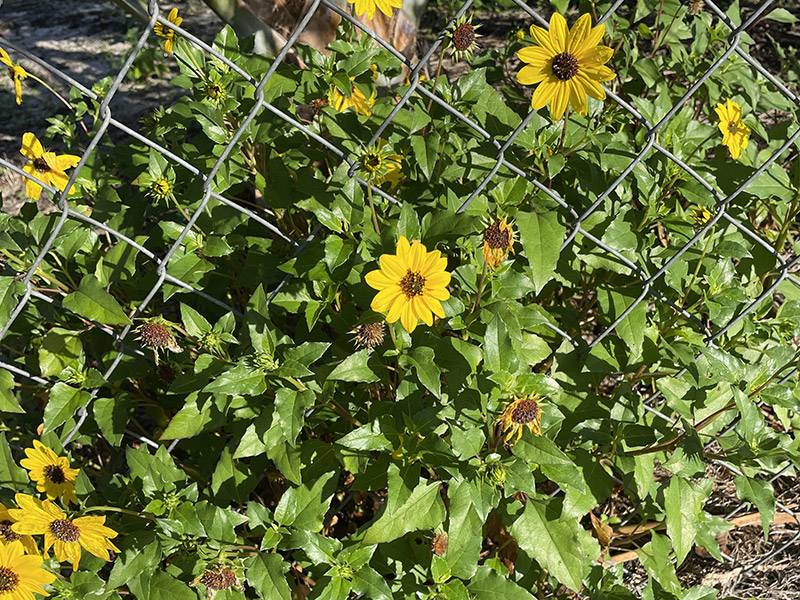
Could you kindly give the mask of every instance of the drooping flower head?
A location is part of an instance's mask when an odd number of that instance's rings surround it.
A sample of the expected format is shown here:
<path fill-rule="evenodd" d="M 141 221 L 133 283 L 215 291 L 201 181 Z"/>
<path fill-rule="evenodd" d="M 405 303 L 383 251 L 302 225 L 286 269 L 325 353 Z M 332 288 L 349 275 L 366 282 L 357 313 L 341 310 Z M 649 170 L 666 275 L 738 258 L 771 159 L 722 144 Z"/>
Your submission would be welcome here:
<path fill-rule="evenodd" d="M 62 155 L 58 156 L 52 152 L 46 152 L 37 137 L 32 132 L 26 132 L 23 136 L 22 146 L 19 152 L 30 161 L 23 167 L 23 171 L 35 177 L 41 181 L 62 191 L 66 188 L 69 178 L 64 171 L 75 166 L 80 160 L 79 156 L 69 155 Z M 26 195 L 33 200 L 38 200 L 43 188 L 39 183 L 31 179 L 26 179 Z"/>
<path fill-rule="evenodd" d="M 514 241 L 514 232 L 511 224 L 507 223 L 504 217 L 489 226 L 484 233 L 483 256 L 487 265 L 491 270 L 495 270 L 506 258 L 509 252 L 514 253 L 513 247 Z"/>
<path fill-rule="evenodd" d="M 355 15 L 360 16 L 366 14 L 368 20 L 373 20 L 376 7 L 390 19 L 392 16 L 392 8 L 402 8 L 402 0 L 348 0 L 348 3 L 355 5 Z"/>
<path fill-rule="evenodd" d="M 8 67 L 8 72 L 14 83 L 15 91 L 15 97 L 17 105 L 20 105 L 22 101 L 22 85 L 21 80 L 28 77 L 29 75 L 24 68 L 17 64 L 15 64 L 11 61 L 10 57 L 4 49 L 0 46 L 0 62 Z"/>
<path fill-rule="evenodd" d="M 142 345 L 153 349 L 156 365 L 158 365 L 159 357 L 158 350 L 168 349 L 173 352 L 181 352 L 182 348 L 177 342 L 172 331 L 174 324 L 160 316 L 149 318 L 135 330 L 139 335 L 139 339 Z"/>
<path fill-rule="evenodd" d="M 715 111 L 720 120 L 718 126 L 723 136 L 722 144 L 728 147 L 734 160 L 738 159 L 742 151 L 748 147 L 748 138 L 750 131 L 747 125 L 742 121 L 742 110 L 739 104 L 727 98 L 726 106 L 720 103 L 715 107 Z"/>
<path fill-rule="evenodd" d="M 532 96 L 531 107 L 537 111 L 550 103 L 551 116 L 556 120 L 561 119 L 569 103 L 580 114 L 584 115 L 588 113 L 587 95 L 599 100 L 604 100 L 606 95 L 600 83 L 611 80 L 616 76 L 606 65 L 614 52 L 610 47 L 599 45 L 605 31 L 605 23 L 591 28 L 591 17 L 584 13 L 569 31 L 564 17 L 555 12 L 550 19 L 549 30 L 533 25 L 530 29 L 531 36 L 538 45 L 524 48 L 517 52 L 518 58 L 526 64 L 517 75 L 518 82 L 524 85 L 538 85 Z"/>
<path fill-rule="evenodd" d="M 217 592 L 232 588 L 236 589 L 241 587 L 236 572 L 227 567 L 221 566 L 215 567 L 208 567 L 202 575 L 191 584 L 193 586 L 200 584 L 206 587 L 209 596 L 212 600 L 216 596 Z"/>
<path fill-rule="evenodd" d="M 379 291 L 371 302 L 371 309 L 377 312 L 388 312 L 386 319 L 390 324 L 400 320 L 404 328 L 410 333 L 417 327 L 418 319 L 422 319 L 430 327 L 433 323 L 433 314 L 443 319 L 445 315 L 441 302 L 448 299 L 450 295 L 447 289 L 451 276 L 446 270 L 447 260 L 438 250 L 428 251 L 422 243 L 414 241 L 413 246 L 404 236 L 400 236 L 395 254 L 385 254 L 380 256 L 380 269 L 367 273 L 365 280 L 370 287 Z"/>
<path fill-rule="evenodd" d="M 504 409 L 503 413 L 494 421 L 501 423 L 504 435 L 504 442 L 512 445 L 521 439 L 525 426 L 535 435 L 541 435 L 541 409 L 539 404 L 536 400 L 539 396 L 535 394 L 530 397 L 517 398 Z M 516 436 L 516 439 L 512 442 L 509 441 Z"/>
<path fill-rule="evenodd" d="M 712 212 L 707 208 L 698 206 L 691 210 L 691 216 L 698 226 L 703 227 L 710 221 L 713 216 Z"/>
<path fill-rule="evenodd" d="M 37 554 L 24 554 L 22 545 L 17 543 L 9 544 L 0 543 L 0 598 L 11 600 L 34 600 L 34 593 L 43 596 L 49 595 L 42 586 L 50 584 L 55 580 L 56 575 L 42 568 L 43 558 Z"/>
<path fill-rule="evenodd" d="M 470 56 L 478 47 L 477 38 L 482 36 L 476 33 L 480 25 L 472 25 L 472 14 L 468 19 L 462 14 L 456 21 L 452 30 L 447 33 L 450 43 L 451 53 L 454 61 L 459 61 Z"/>
<path fill-rule="evenodd" d="M 67 504 L 71 503 L 78 504 L 75 492 L 75 483 L 79 470 L 71 468 L 67 457 L 59 456 L 50 448 L 44 445 L 38 440 L 33 440 L 33 447 L 25 450 L 27 458 L 20 460 L 20 465 L 29 471 L 29 476 L 37 485 L 37 491 L 46 493 L 49 500 L 60 498 Z"/>
<path fill-rule="evenodd" d="M 25 535 L 44 535 L 44 557 L 47 558 L 49 549 L 53 547 L 57 559 L 61 562 L 68 560 L 72 563 L 74 571 L 78 569 L 81 556 L 81 548 L 106 561 L 110 561 L 109 550 L 120 551 L 109 539 L 116 537 L 117 533 L 104 525 L 105 516 L 87 516 L 71 519 L 55 505 L 48 501 L 41 501 L 26 494 L 16 494 L 15 498 L 20 509 L 10 509 L 9 514 L 17 521 L 11 526 L 14 532 Z"/>
<path fill-rule="evenodd" d="M 153 29 L 156 35 L 165 39 L 164 46 L 164 51 L 168 54 L 172 54 L 173 50 L 175 31 L 159 22 L 156 22 Z M 178 17 L 178 8 L 173 8 L 169 13 L 166 20 L 179 27 L 183 21 L 183 18 Z"/>
<path fill-rule="evenodd" d="M 375 93 L 373 92 L 368 100 L 364 93 L 354 84 L 352 85 L 351 96 L 346 96 L 332 83 L 329 88 L 327 97 L 329 105 L 334 108 L 337 112 L 343 112 L 349 108 L 354 107 L 357 114 L 368 116 L 372 114 L 371 108 L 375 103 Z M 352 76 L 349 81 L 353 82 L 356 79 Z"/>

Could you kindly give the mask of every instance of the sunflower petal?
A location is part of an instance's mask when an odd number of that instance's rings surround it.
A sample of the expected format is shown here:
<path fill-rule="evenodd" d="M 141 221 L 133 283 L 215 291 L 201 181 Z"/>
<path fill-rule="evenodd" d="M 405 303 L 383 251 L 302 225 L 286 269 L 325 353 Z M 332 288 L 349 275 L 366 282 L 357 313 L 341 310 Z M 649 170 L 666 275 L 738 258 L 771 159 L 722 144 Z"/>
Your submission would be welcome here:
<path fill-rule="evenodd" d="M 27 158 L 34 160 L 42 156 L 44 152 L 42 145 L 34 134 L 30 132 L 26 132 L 23 136 L 22 148 L 20 149 L 20 153 Z"/>
<path fill-rule="evenodd" d="M 591 29 L 591 18 L 589 14 L 585 13 L 575 22 L 569 32 L 567 37 L 566 52 L 576 56 L 577 53 L 583 45 L 584 40 Z"/>
<path fill-rule="evenodd" d="M 375 270 L 368 273 L 365 277 L 365 282 L 374 289 L 379 290 L 383 290 L 383 289 L 397 284 L 397 280 L 389 277 L 386 274 L 383 270 Z"/>
<path fill-rule="evenodd" d="M 562 53 L 566 51 L 567 37 L 567 25 L 566 21 L 562 15 L 558 13 L 554 13 L 551 17 L 549 24 L 549 36 L 553 47 L 558 53 Z"/>
<path fill-rule="evenodd" d="M 546 80 L 541 82 L 533 93 L 531 100 L 531 105 L 533 109 L 540 110 L 546 106 L 553 98 L 557 91 L 560 84 L 559 80 L 556 77 L 552 76 Z"/>
<path fill-rule="evenodd" d="M 549 65 L 540 66 L 526 65 L 517 74 L 517 81 L 523 85 L 534 85 L 539 83 L 548 78 L 552 72 Z"/>

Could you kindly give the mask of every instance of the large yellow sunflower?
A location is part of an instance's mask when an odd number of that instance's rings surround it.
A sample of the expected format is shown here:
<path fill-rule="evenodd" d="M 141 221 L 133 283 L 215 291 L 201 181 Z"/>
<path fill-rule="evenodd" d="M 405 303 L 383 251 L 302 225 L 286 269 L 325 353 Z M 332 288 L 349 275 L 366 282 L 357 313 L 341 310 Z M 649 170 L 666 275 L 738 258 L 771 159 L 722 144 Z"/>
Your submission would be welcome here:
<path fill-rule="evenodd" d="M 27 458 L 21 460 L 20 465 L 29 471 L 29 476 L 37 485 L 37 491 L 46 493 L 49 500 L 60 498 L 67 504 L 71 503 L 78 504 L 75 492 L 75 482 L 80 469 L 71 469 L 67 457 L 59 457 L 54 451 L 37 440 L 33 440 L 33 447 L 25 450 Z"/>
<path fill-rule="evenodd" d="M 372 20 L 374 16 L 376 7 L 390 19 L 392 16 L 392 8 L 402 8 L 402 0 L 348 0 L 348 3 L 355 5 L 355 12 L 356 16 L 360 16 L 366 13 L 367 19 Z"/>
<path fill-rule="evenodd" d="M 748 138 L 750 131 L 747 125 L 742 121 L 742 110 L 739 104 L 727 98 L 726 106 L 720 103 L 715 107 L 715 111 L 720 119 L 718 126 L 723 136 L 722 144 L 728 147 L 734 160 L 738 159 L 742 151 L 747 148 L 749 142 Z"/>
<path fill-rule="evenodd" d="M 165 39 L 164 46 L 164 51 L 168 54 L 172 54 L 173 50 L 175 31 L 159 22 L 154 24 L 154 32 L 156 35 Z M 178 8 L 172 8 L 167 17 L 167 21 L 179 27 L 183 21 L 183 18 L 178 17 Z"/>
<path fill-rule="evenodd" d="M 62 155 L 58 156 L 52 152 L 46 152 L 37 137 L 32 132 L 26 132 L 23 136 L 23 140 L 20 153 L 30 160 L 22 169 L 46 184 L 63 191 L 70 178 L 65 174 L 66 169 L 74 167 L 80 160 L 79 156 L 69 155 Z M 26 179 L 26 193 L 32 200 L 38 200 L 43 187 L 34 180 Z"/>
<path fill-rule="evenodd" d="M 61 562 L 68 560 L 72 563 L 74 571 L 78 569 L 82 547 L 92 554 L 106 561 L 110 561 L 109 550 L 120 551 L 109 539 L 116 537 L 117 533 L 104 525 L 105 516 L 86 516 L 73 519 L 68 519 L 66 514 L 49 501 L 41 501 L 26 494 L 16 494 L 15 499 L 20 508 L 8 510 L 11 517 L 17 521 L 11 526 L 14 532 L 25 535 L 44 535 L 44 555 L 47 559 L 49 549 L 53 547 L 57 559 Z"/>
<path fill-rule="evenodd" d="M 24 555 L 22 544 L 8 544 L 0 543 L 0 598 L 11 600 L 35 600 L 33 593 L 44 596 L 49 596 L 48 592 L 44 590 L 43 586 L 52 583 L 56 578 L 55 574 L 42 569 L 42 558 L 38 555 Z"/>
<path fill-rule="evenodd" d="M 404 236 L 400 236 L 395 255 L 385 254 L 380 257 L 380 269 L 368 273 L 365 278 L 368 285 L 379 291 L 371 302 L 371 308 L 377 312 L 389 311 L 386 320 L 391 324 L 399 319 L 407 332 L 412 333 L 420 318 L 430 327 L 433 323 L 433 314 L 441 318 L 446 317 L 440 302 L 448 299 L 450 295 L 447 289 L 451 276 L 446 270 L 447 260 L 437 249 L 429 252 L 421 242 L 410 243 Z"/>
<path fill-rule="evenodd" d="M 535 394 L 531 397 L 517 398 L 504 409 L 503 413 L 494 421 L 501 423 L 504 435 L 504 442 L 512 445 L 521 439 L 525 426 L 535 435 L 541 435 L 541 408 L 539 404 L 536 400 L 539 396 Z M 516 435 L 516 439 L 512 442 L 509 441 Z"/>
<path fill-rule="evenodd" d="M 561 119 L 569 103 L 579 113 L 584 115 L 588 112 L 587 95 L 599 100 L 604 100 L 606 95 L 600 83 L 611 80 L 616 76 L 605 64 L 612 57 L 613 49 L 598 44 L 604 35 L 605 27 L 604 23 L 591 28 L 591 17 L 587 14 L 582 15 L 569 31 L 563 15 L 554 12 L 550 20 L 549 31 L 534 25 L 530 28 L 531 35 L 538 46 L 527 47 L 518 51 L 517 56 L 526 64 L 517 75 L 518 82 L 524 85 L 539 84 L 533 94 L 531 102 L 532 108 L 538 110 L 549 104 L 552 118 Z"/>
<path fill-rule="evenodd" d="M 28 77 L 29 75 L 21 65 L 16 65 L 11 61 L 10 57 L 4 49 L 0 46 L 0 62 L 8 67 L 8 72 L 14 83 L 15 89 L 15 96 L 16 102 L 19 106 L 22 101 L 22 87 L 21 80 Z"/>
<path fill-rule="evenodd" d="M 20 544 L 24 549 L 27 554 L 31 554 L 38 555 L 39 553 L 35 540 L 29 535 L 21 535 L 13 531 L 11 527 L 15 521 L 9 513 L 7 508 L 0 502 L 0 542 L 7 545 L 16 544 Z"/>

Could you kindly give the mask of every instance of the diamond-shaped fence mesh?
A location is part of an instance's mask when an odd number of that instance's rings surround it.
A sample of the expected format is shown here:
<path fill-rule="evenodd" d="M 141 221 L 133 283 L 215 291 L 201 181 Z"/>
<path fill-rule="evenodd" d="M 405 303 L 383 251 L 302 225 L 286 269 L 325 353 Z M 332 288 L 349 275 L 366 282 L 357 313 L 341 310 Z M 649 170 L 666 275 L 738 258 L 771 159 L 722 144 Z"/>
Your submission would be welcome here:
<path fill-rule="evenodd" d="M 184 28 L 171 24 L 159 3 L 151 0 L 148 10 L 150 19 L 100 102 L 99 121 L 64 192 L 37 180 L 56 202 L 60 217 L 41 245 L 35 260 L 27 269 L 15 272 L 26 288 L 6 322 L 0 324 L 0 341 L 30 304 L 40 302 L 62 311 L 60 303 L 31 284 L 40 266 L 65 228 L 72 223 L 111 236 L 147 258 L 155 269 L 155 281 L 130 318 L 142 317 L 158 292 L 167 285 L 180 287 L 240 317 L 242 313 L 210 293 L 168 272 L 192 227 L 212 200 L 239 212 L 294 248 L 294 256 L 299 256 L 323 226 L 317 223 L 305 239 L 290 239 L 274 222 L 215 191 L 215 176 L 230 158 L 246 130 L 258 115 L 267 112 L 327 149 L 350 167 L 347 173 L 363 187 L 372 186 L 372 192 L 397 205 L 397 198 L 357 176 L 357 158 L 347 149 L 338 147 L 264 97 L 264 90 L 320 7 L 329 9 L 373 39 L 408 68 L 408 87 L 366 144 L 376 143 L 405 104 L 416 95 L 436 104 L 496 149 L 495 162 L 457 211 L 465 211 L 499 172 L 523 178 L 557 203 L 568 229 L 561 253 L 572 252 L 578 243 L 592 244 L 610 258 L 626 266 L 638 282 L 635 300 L 600 333 L 589 340 L 570 336 L 562 326 L 545 324 L 584 355 L 605 339 L 643 302 L 665 305 L 698 328 L 709 347 L 763 303 L 770 302 L 776 289 L 786 281 L 800 288 L 800 280 L 793 273 L 799 257 L 788 260 L 750 226 L 729 212 L 730 204 L 774 163 L 784 157 L 800 136 L 800 127 L 795 126 L 783 145 L 757 167 L 756 171 L 727 195 L 659 142 L 659 133 L 706 81 L 736 55 L 788 100 L 800 108 L 800 98 L 754 58 L 741 46 L 741 38 L 764 14 L 773 2 L 764 1 L 737 27 L 716 3 L 705 0 L 705 6 L 728 27 L 727 48 L 661 119 L 654 123 L 610 89 L 606 89 L 609 100 L 624 109 L 644 132 L 644 144 L 609 186 L 581 214 L 532 171 L 525 171 L 505 157 L 508 150 L 536 114 L 532 110 L 506 139 L 494 136 L 444 98 L 420 84 L 422 75 L 438 55 L 453 24 L 472 7 L 473 0 L 467 0 L 419 60 L 412 60 L 331 0 L 313 0 L 265 75 L 258 82 L 236 64 Z M 210 169 L 200 169 L 183 159 L 177 151 L 168 149 L 114 117 L 114 101 L 135 59 L 153 33 L 157 22 L 237 73 L 252 86 L 255 103 Z M 174 165 L 180 166 L 202 182 L 200 201 L 166 253 L 156 253 L 142 244 L 70 205 L 69 193 L 93 153 L 97 152 L 100 141 L 114 130 L 152 148 Z M 652 274 L 595 235 L 584 225 L 606 198 L 623 185 L 642 160 L 658 154 L 698 183 L 716 201 L 713 217 Z M 660 279 L 688 252 L 705 241 L 719 222 L 733 227 L 774 258 L 776 275 L 757 298 L 733 315 L 724 326 L 712 330 L 659 287 Z M 0 45 L 36 64 L 55 80 L 75 88 L 87 98 L 99 100 L 88 82 L 80 82 L 27 50 L 24 40 L 0 38 Z M 132 340 L 134 326 L 129 325 L 117 331 L 94 322 L 95 328 L 114 339 L 117 351 L 103 375 L 107 380 L 127 354 L 148 358 Z M 53 383 L 12 362 L 0 349 L 0 366 L 20 379 L 46 388 Z M 660 409 L 660 391 L 648 397 L 644 408 L 676 429 L 679 423 Z M 545 28 L 549 21 L 523 1 L 514 0 L 520 11 Z M 799 533 L 746 568 L 752 570 L 786 549 L 800 537 Z M 74 426 L 62 441 L 67 445 L 79 431 L 88 416 L 86 407 L 76 413 Z M 14 163 L 0 158 L 0 165 L 24 178 L 34 178 Z M 597 21 L 604 22 L 626 3 L 618 0 Z M 292 276 L 287 275 L 269 291 L 271 302 Z M 127 433 L 154 448 L 161 444 L 128 429 Z M 799 522 L 793 509 L 778 502 L 777 508 Z M 721 459 L 715 462 L 739 476 L 740 470 Z M 795 368 L 783 376 L 781 384 L 797 376 Z M 729 513 L 728 518 L 743 510 L 748 504 L 743 503 Z M 772 477 L 773 481 L 792 467 L 788 465 Z M 171 452 L 180 441 L 175 440 L 167 447 Z"/>

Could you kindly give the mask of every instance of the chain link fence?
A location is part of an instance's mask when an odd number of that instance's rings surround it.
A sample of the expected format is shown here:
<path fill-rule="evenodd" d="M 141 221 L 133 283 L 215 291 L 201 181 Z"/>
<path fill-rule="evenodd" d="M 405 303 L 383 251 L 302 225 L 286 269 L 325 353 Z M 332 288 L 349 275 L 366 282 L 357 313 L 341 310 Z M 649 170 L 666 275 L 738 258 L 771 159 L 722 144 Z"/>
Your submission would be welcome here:
<path fill-rule="evenodd" d="M 546 325 L 566 340 L 583 356 L 608 336 L 640 303 L 663 303 L 694 324 L 702 332 L 709 347 L 771 297 L 784 281 L 800 288 L 800 280 L 792 273 L 800 257 L 788 260 L 756 232 L 728 212 L 729 205 L 776 161 L 786 154 L 800 136 L 800 127 L 746 180 L 727 195 L 659 143 L 659 132 L 715 71 L 719 69 L 735 54 L 795 105 L 800 107 L 800 98 L 742 48 L 742 35 L 762 17 L 773 2 L 765 0 L 737 27 L 714 1 L 704 0 L 705 7 L 729 28 L 727 49 L 657 123 L 651 123 L 637 109 L 607 88 L 608 99 L 623 108 L 645 131 L 645 144 L 626 168 L 586 210 L 580 214 L 548 185 L 506 159 L 505 153 L 531 121 L 536 111 L 530 112 L 506 139 L 498 139 L 441 97 L 419 84 L 424 70 L 443 49 L 446 36 L 458 18 L 469 11 L 474 0 L 466 0 L 418 62 L 409 59 L 331 0 L 314 0 L 265 75 L 259 82 L 237 65 L 185 29 L 171 24 L 159 3 L 151 0 L 148 9 L 150 20 L 102 99 L 92 92 L 91 84 L 82 83 L 25 49 L 24 41 L 0 38 L 0 44 L 39 66 L 53 78 L 78 89 L 85 97 L 100 101 L 100 122 L 63 192 L 35 179 L 13 163 L 0 158 L 1 166 L 27 179 L 33 179 L 51 194 L 61 215 L 27 271 L 17 273 L 26 289 L 5 323 L 0 324 L 1 340 L 31 301 L 37 299 L 65 311 L 58 301 L 35 289 L 32 280 L 66 223 L 72 220 L 105 233 L 135 249 L 154 263 L 158 279 L 131 316 L 131 321 L 142 315 L 165 284 L 179 286 L 241 317 L 241 313 L 219 299 L 167 272 L 170 262 L 211 198 L 235 209 L 294 247 L 294 257 L 301 254 L 323 225 L 317 224 L 306 239 L 290 239 L 273 223 L 214 190 L 215 175 L 233 153 L 241 136 L 256 117 L 265 111 L 322 145 L 350 166 L 348 174 L 364 187 L 372 185 L 357 176 L 357 158 L 345 149 L 337 147 L 286 112 L 264 99 L 264 89 L 316 12 L 324 6 L 372 38 L 407 67 L 409 86 L 366 144 L 375 143 L 409 99 L 418 94 L 455 116 L 496 149 L 495 164 L 457 211 L 464 212 L 501 169 L 525 179 L 559 205 L 569 230 L 560 252 L 568 253 L 579 235 L 630 269 L 639 281 L 640 292 L 634 302 L 591 341 L 572 337 L 556 325 Z M 135 59 L 153 33 L 154 24 L 159 23 L 236 72 L 252 86 L 256 102 L 212 168 L 205 173 L 176 154 L 114 118 L 114 101 Z M 71 207 L 67 195 L 100 141 L 114 129 L 150 147 L 176 165 L 180 165 L 202 181 L 202 199 L 167 252 L 160 256 L 131 238 Z M 588 217 L 628 178 L 639 163 L 655 153 L 664 156 L 705 189 L 716 203 L 713 217 L 653 274 L 649 273 L 583 227 Z M 665 296 L 655 285 L 668 269 L 710 232 L 718 222 L 731 225 L 774 258 L 776 277 L 763 293 L 717 330 L 710 330 L 703 322 Z M 151 359 L 130 342 L 133 324 L 116 331 L 95 322 L 96 327 L 115 340 L 117 355 L 102 375 L 108 380 L 126 353 Z M 52 383 L 10 362 L 0 349 L 0 366 L 20 378 L 46 388 Z M 788 541 L 741 569 L 739 578 L 783 552 L 800 537 L 800 531 Z M 659 410 L 660 390 L 646 399 L 645 409 L 679 429 L 679 423 Z M 521 0 L 513 0 L 521 12 L 546 28 L 549 21 Z M 62 439 L 65 446 L 75 437 L 89 414 L 85 407 L 80 409 L 73 429 Z M 129 430 L 125 433 L 152 447 L 159 448 L 160 443 Z M 625 2 L 617 0 L 597 22 L 606 22 Z M 373 185 L 372 192 L 397 205 L 401 203 L 389 193 Z M 800 524 L 792 508 L 779 502 L 776 507 Z M 287 275 L 270 293 L 268 301 L 272 301 L 291 276 Z M 724 460 L 713 460 L 737 476 L 742 473 Z M 727 520 L 749 506 L 744 501 L 726 515 Z M 769 480 L 771 484 L 793 467 L 789 463 Z M 782 384 L 797 376 L 796 368 L 779 380 Z M 168 445 L 170 453 L 180 443 L 177 439 Z"/>

